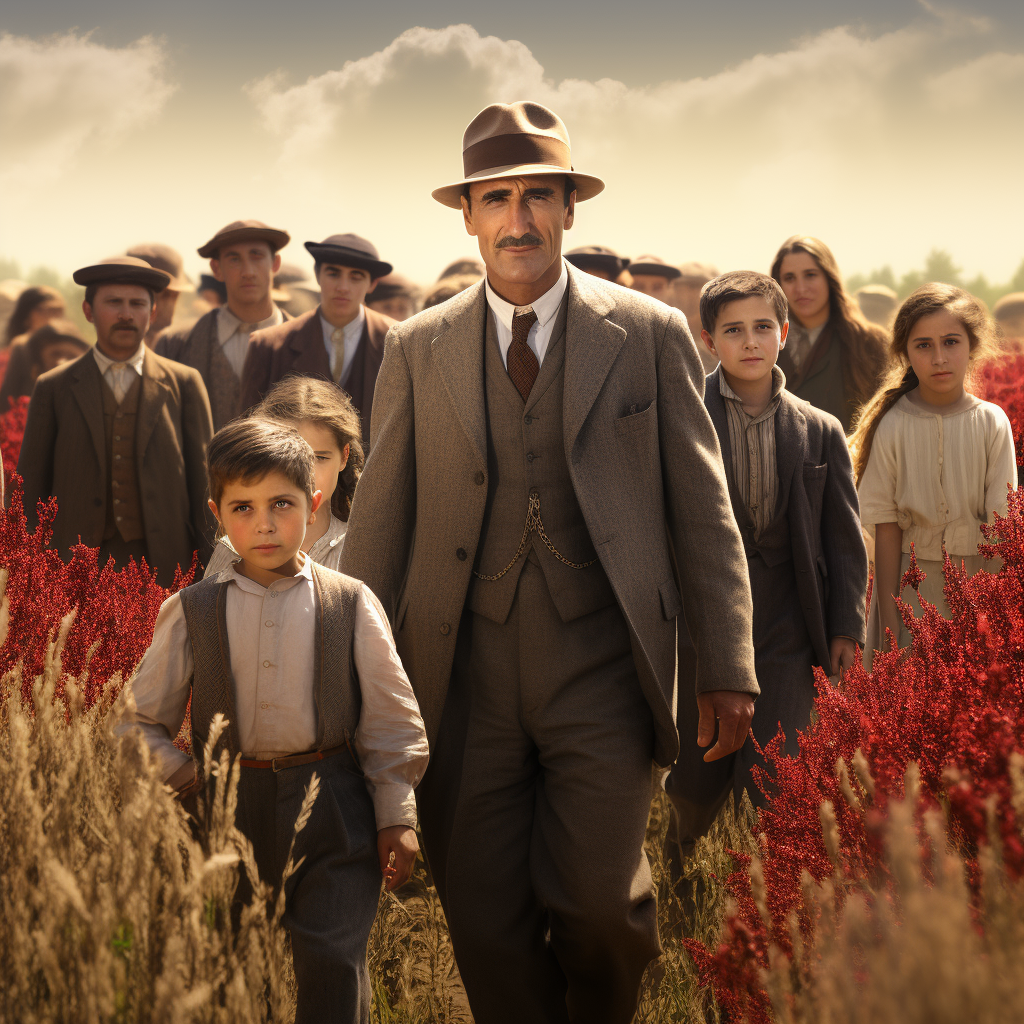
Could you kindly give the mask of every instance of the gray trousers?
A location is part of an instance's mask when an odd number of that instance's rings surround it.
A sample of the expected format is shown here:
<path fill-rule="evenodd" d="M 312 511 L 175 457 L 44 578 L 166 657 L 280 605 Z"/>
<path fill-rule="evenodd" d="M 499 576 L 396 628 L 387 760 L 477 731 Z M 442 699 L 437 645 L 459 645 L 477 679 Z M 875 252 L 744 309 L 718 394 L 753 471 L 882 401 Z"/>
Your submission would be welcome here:
<path fill-rule="evenodd" d="M 242 768 L 235 824 L 251 840 L 262 880 L 279 887 L 295 824 L 310 777 L 315 771 L 320 777 L 320 788 L 309 821 L 297 837 L 293 859 L 306 858 L 285 884 L 286 901 L 284 924 L 290 931 L 298 993 L 296 1024 L 367 1024 L 371 995 L 366 959 L 367 939 L 376 914 L 381 881 L 374 810 L 363 778 L 347 752 L 311 764 L 285 769 Z M 245 900 L 252 891 L 240 885 L 237 899 Z"/>
<path fill-rule="evenodd" d="M 757 698 L 751 732 L 763 749 L 777 734 L 780 724 L 786 735 L 785 753 L 797 754 L 797 730 L 809 726 L 816 690 L 813 673 L 815 657 L 801 608 L 792 560 L 770 567 L 756 554 L 748 562 L 753 598 L 753 632 L 756 676 L 761 692 Z M 698 715 L 694 686 L 696 663 L 692 648 L 680 647 L 677 717 L 680 739 L 680 754 L 664 784 L 673 806 L 677 839 L 684 857 L 691 855 L 694 842 L 709 830 L 731 790 L 738 801 L 745 788 L 755 807 L 764 805 L 765 798 L 753 779 L 752 769 L 756 765 L 767 771 L 766 761 L 757 753 L 749 735 L 741 750 L 709 764 L 702 761 L 707 749 L 696 746 Z"/>
<path fill-rule="evenodd" d="M 541 570 L 532 560 L 524 567 L 509 617 L 503 625 L 469 612 L 463 615 L 451 683 L 439 735 L 426 776 L 417 792 L 426 853 L 448 921 L 458 964 L 477 1024 L 627 1024 L 633 1017 L 644 968 L 660 951 L 652 879 L 643 846 L 652 790 L 653 722 L 638 683 L 627 626 L 617 605 L 563 624 L 552 602 Z"/>

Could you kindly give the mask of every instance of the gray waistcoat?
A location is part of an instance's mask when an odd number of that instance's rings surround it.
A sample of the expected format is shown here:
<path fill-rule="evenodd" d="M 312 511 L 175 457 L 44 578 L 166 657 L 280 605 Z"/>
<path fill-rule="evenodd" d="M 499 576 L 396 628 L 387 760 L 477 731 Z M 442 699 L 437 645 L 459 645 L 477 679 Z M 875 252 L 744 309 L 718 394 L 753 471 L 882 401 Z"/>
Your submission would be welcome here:
<path fill-rule="evenodd" d="M 355 580 L 312 563 L 312 573 L 317 597 L 315 633 L 314 679 L 309 681 L 296 680 L 296 685 L 314 685 L 317 716 L 317 749 L 326 750 L 345 744 L 358 725 L 362 699 L 352 653 L 356 607 L 361 585 Z M 213 576 L 181 591 L 181 599 L 194 659 L 190 716 L 193 756 L 198 774 L 202 774 L 203 749 L 214 717 L 219 711 L 230 721 L 213 755 L 226 748 L 232 758 L 240 751 L 235 712 L 235 688 L 231 670 L 226 614 L 228 584 Z"/>
<path fill-rule="evenodd" d="M 507 573 L 494 582 L 473 577 L 468 597 L 469 609 L 501 624 L 509 614 L 522 568 L 528 558 L 542 568 L 550 595 L 563 621 L 568 622 L 615 602 L 612 588 L 599 562 L 575 494 L 564 452 L 563 407 L 567 298 L 559 311 L 540 372 L 525 406 L 503 363 L 491 311 L 487 311 L 485 338 L 485 389 L 488 431 L 488 493 L 475 569 L 480 575 L 496 575 L 508 566 L 522 542 L 532 492 L 539 496 L 541 517 L 547 538 L 564 558 L 578 564 L 594 562 L 585 569 L 571 568 L 552 554 L 535 531 L 527 538 L 527 549 Z"/>

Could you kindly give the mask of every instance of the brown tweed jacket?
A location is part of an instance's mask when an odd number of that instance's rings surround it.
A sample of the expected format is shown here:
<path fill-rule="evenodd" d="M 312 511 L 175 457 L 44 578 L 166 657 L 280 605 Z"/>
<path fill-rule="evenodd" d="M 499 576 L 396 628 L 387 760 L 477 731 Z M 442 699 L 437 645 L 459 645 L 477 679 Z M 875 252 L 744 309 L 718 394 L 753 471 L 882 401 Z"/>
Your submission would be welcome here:
<path fill-rule="evenodd" d="M 629 626 L 639 679 L 655 720 L 657 763 L 671 765 L 678 749 L 675 715 L 677 617 L 684 609 L 700 658 L 699 691 L 727 689 L 758 693 L 753 658 L 750 591 L 743 548 L 730 501 L 718 438 L 702 402 L 705 374 L 682 315 L 672 308 L 569 267 L 563 412 L 565 451 L 575 491 L 595 548 Z M 369 584 L 394 621 L 398 649 L 416 692 L 432 743 L 436 739 L 451 672 L 456 638 L 481 534 L 487 491 L 487 419 L 483 377 L 486 300 L 483 282 L 391 329 L 377 386 L 371 453 L 357 489 L 342 558 L 342 571 Z"/>
<path fill-rule="evenodd" d="M 283 324 L 252 333 L 242 377 L 241 410 L 246 410 L 259 402 L 274 383 L 290 374 L 332 380 L 329 358 L 326 350 L 319 307 Z M 352 382 L 351 397 L 360 413 L 364 443 L 369 439 L 372 407 L 376 382 L 383 358 L 385 337 L 396 321 L 371 309 L 365 308 L 366 321 L 360 342 L 364 349 L 364 371 L 360 380 Z"/>
<path fill-rule="evenodd" d="M 210 555 L 213 525 L 206 503 L 205 451 L 213 430 L 208 398 L 199 373 L 146 350 L 136 432 L 136 457 L 148 560 L 157 571 L 160 585 L 170 586 L 178 565 L 187 570 L 196 549 L 204 562 Z M 32 395 L 18 468 L 24 480 L 24 504 L 31 529 L 36 523 L 36 501 L 55 495 L 59 504 L 52 542 L 65 559 L 79 540 L 93 548 L 101 545 L 105 523 L 107 467 L 100 371 L 92 351 L 39 377 Z"/>

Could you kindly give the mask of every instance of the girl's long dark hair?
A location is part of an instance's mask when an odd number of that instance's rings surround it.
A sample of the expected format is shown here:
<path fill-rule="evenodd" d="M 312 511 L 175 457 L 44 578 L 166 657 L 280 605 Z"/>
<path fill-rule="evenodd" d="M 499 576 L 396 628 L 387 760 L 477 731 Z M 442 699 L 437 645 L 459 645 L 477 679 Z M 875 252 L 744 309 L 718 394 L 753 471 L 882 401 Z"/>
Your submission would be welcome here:
<path fill-rule="evenodd" d="M 361 442 L 361 427 L 359 415 L 349 397 L 335 384 L 320 379 L 296 376 L 287 376 L 273 385 L 261 403 L 252 410 L 250 415 L 294 425 L 303 422 L 312 422 L 331 431 L 341 452 L 348 446 L 349 456 L 331 500 L 331 511 L 339 519 L 347 522 L 356 486 L 364 464 L 364 454 Z"/>
<path fill-rule="evenodd" d="M 811 236 L 791 236 L 780 248 L 771 265 L 770 275 L 781 284 L 781 265 L 786 256 L 798 252 L 806 253 L 814 259 L 828 281 L 830 306 L 828 325 L 841 346 L 841 359 L 844 381 L 855 403 L 859 407 L 871 399 L 885 374 L 889 337 L 884 329 L 866 320 L 854 299 L 847 293 L 834 255 L 825 243 Z"/>
<path fill-rule="evenodd" d="M 895 317 L 889 355 L 889 368 L 877 392 L 862 408 L 850 438 L 855 476 L 858 485 L 867 465 L 876 430 L 881 420 L 902 396 L 918 386 L 918 378 L 909 361 L 908 350 L 909 339 L 916 324 L 923 317 L 945 310 L 961 322 L 968 336 L 972 362 L 983 355 L 994 339 L 994 326 L 986 310 L 976 298 L 960 288 L 946 284 L 930 283 L 921 287 L 904 301 Z"/>

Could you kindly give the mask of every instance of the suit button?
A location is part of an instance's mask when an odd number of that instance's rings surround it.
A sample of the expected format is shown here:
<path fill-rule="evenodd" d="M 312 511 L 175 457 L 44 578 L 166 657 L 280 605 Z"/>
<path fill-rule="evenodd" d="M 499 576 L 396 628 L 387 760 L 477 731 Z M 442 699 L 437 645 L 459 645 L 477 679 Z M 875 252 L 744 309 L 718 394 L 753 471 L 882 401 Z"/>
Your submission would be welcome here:
<path fill-rule="evenodd" d="M 445 636 L 449 635 L 450 631 L 450 625 L 447 623 L 442 623 L 440 627 L 440 633 Z"/>
<path fill-rule="evenodd" d="M 115 441 L 119 442 L 121 439 L 122 438 L 118 435 L 115 435 L 113 439 Z"/>
<path fill-rule="evenodd" d="M 461 561 L 465 561 L 467 557 L 467 552 L 461 547 L 457 549 L 456 554 L 457 559 Z"/>
<path fill-rule="evenodd" d="M 526 455 L 526 459 L 528 463 L 532 463 L 533 462 L 535 458 L 534 454 L 531 452 Z"/>
<path fill-rule="evenodd" d="M 478 471 L 475 475 L 474 480 L 477 485 L 482 485 L 485 481 L 485 476 L 482 471 Z"/>
<path fill-rule="evenodd" d="M 529 414 L 524 415 L 524 422 L 528 425 L 533 422 L 533 417 Z"/>

